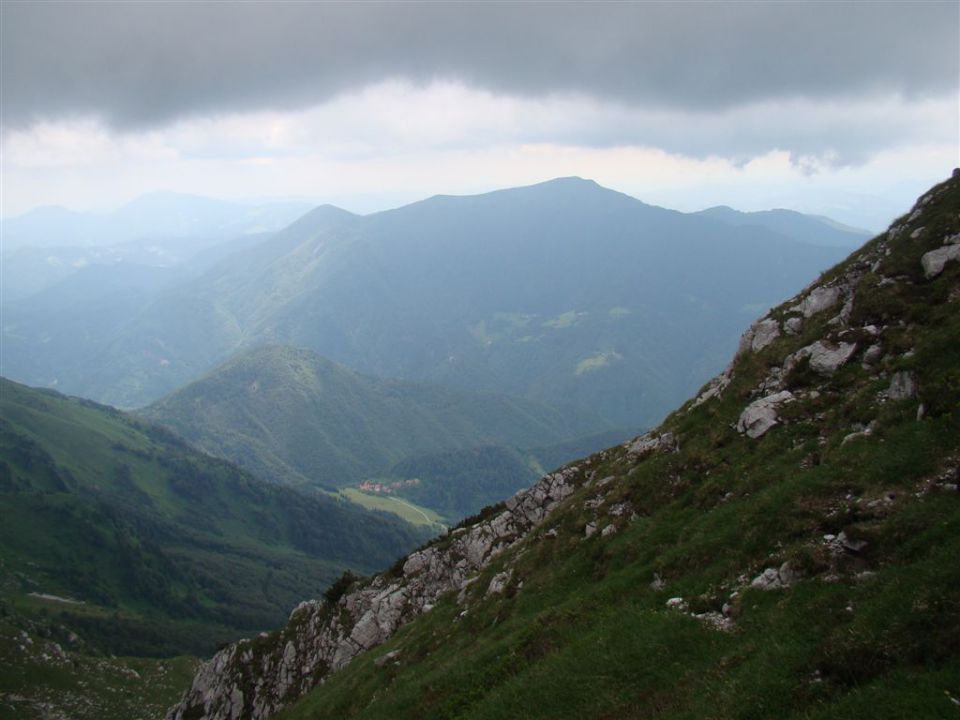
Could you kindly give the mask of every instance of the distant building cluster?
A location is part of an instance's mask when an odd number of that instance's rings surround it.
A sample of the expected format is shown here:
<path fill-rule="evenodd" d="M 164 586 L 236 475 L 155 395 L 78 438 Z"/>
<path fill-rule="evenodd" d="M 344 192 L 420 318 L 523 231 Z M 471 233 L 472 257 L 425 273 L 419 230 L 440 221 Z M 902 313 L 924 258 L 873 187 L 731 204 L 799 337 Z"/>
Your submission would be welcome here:
<path fill-rule="evenodd" d="M 403 487 L 415 486 L 420 484 L 420 478 L 413 478 L 411 479 L 394 481 L 392 482 L 381 482 L 366 480 L 359 484 L 358 489 L 362 492 L 373 494 L 393 494 L 397 490 Z"/>

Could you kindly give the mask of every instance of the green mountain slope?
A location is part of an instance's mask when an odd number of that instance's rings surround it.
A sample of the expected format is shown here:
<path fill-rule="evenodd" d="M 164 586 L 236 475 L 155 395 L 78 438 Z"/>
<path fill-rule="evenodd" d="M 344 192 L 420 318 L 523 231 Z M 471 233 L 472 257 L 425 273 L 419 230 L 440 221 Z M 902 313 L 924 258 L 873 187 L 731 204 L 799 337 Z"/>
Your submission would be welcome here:
<path fill-rule="evenodd" d="M 307 494 L 267 484 L 229 464 L 197 452 L 165 430 L 93 403 L 0 380 L 0 571 L 5 602 L 28 615 L 37 615 L 30 593 L 66 597 L 83 603 L 54 603 L 70 627 L 98 649 L 115 653 L 159 655 L 186 652 L 207 652 L 220 641 L 278 623 L 298 599 L 325 586 L 345 568 L 368 571 L 383 566 L 423 538 L 423 534 L 387 515 L 371 513 L 316 493 Z"/>
<path fill-rule="evenodd" d="M 343 486 L 382 472 L 398 462 L 412 457 L 491 444 L 527 446 L 543 445 L 580 435 L 603 424 L 588 414 L 573 416 L 530 401 L 502 396 L 453 391 L 417 383 L 380 379 L 361 375 L 306 350 L 274 346 L 263 347 L 238 355 L 202 379 L 146 408 L 141 414 L 152 421 L 162 423 L 209 452 L 225 457 L 263 477 L 279 482 L 297 482 L 330 487 Z"/>
<path fill-rule="evenodd" d="M 650 426 L 724 365 L 742 330 L 756 314 L 795 292 L 810 278 L 843 257 L 844 250 L 811 246 L 759 225 L 739 227 L 719 220 L 657 208 L 577 177 L 470 197 L 436 197 L 398 209 L 361 217 L 329 207 L 318 208 L 256 247 L 234 254 L 202 276 L 161 294 L 98 346 L 50 357 L 41 343 L 17 350 L 20 336 L 6 336 L 12 377 L 38 386 L 58 381 L 57 387 L 125 407 L 142 406 L 199 377 L 244 348 L 265 343 L 304 347 L 364 373 L 522 397 L 560 407 L 567 403 L 593 411 L 614 426 Z"/>
<path fill-rule="evenodd" d="M 168 718 L 527 718 L 947 718 L 956 716 L 960 693 L 960 312 L 960 170 L 950 179 L 919 200 L 912 213 L 747 330 L 733 364 L 652 432 L 544 476 L 534 487 L 470 520 L 375 578 L 342 584 L 324 599 L 304 604 L 281 631 L 225 649 L 199 671 L 190 690 Z"/>
<path fill-rule="evenodd" d="M 391 497 L 397 497 L 432 509 L 454 524 L 464 517 L 480 512 L 484 507 L 495 503 L 530 485 L 548 468 L 557 467 L 571 460 L 621 441 L 635 434 L 623 429 L 599 434 L 574 438 L 557 444 L 523 449 L 506 446 L 482 446 L 433 454 L 413 456 L 390 467 L 378 483 L 388 488 Z"/>

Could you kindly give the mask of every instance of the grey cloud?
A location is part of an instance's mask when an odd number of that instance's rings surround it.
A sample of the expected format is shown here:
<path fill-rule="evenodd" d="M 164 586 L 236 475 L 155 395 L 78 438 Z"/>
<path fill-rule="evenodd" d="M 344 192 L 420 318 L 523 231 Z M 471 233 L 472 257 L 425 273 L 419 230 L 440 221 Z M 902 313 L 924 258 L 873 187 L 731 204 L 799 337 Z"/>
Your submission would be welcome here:
<path fill-rule="evenodd" d="M 6 127 L 19 127 L 40 118 L 93 113 L 118 128 L 144 128 L 186 116 L 225 111 L 309 106 L 361 85 L 396 77 L 417 82 L 452 78 L 493 91 L 529 96 L 571 92 L 636 106 L 711 112 L 777 98 L 840 98 L 881 92 L 921 97 L 957 92 L 960 6 L 957 2 L 705 3 L 300 3 L 22 2 L 2 2 L 3 118 Z"/>

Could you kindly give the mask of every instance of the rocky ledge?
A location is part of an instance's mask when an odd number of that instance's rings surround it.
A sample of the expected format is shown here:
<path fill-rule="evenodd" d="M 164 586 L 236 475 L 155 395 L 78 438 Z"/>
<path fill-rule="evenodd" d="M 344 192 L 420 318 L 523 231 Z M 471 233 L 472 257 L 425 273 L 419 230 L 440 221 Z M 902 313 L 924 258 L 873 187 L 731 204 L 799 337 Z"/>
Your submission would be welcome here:
<path fill-rule="evenodd" d="M 167 713 L 167 720 L 263 720 L 310 690 L 361 653 L 386 641 L 403 625 L 431 608 L 443 594 L 462 590 L 497 556 L 526 537 L 565 499 L 574 492 L 578 468 L 572 466 L 542 477 L 534 486 L 511 497 L 492 517 L 455 529 L 446 536 L 406 557 L 398 574 L 384 573 L 342 595 L 334 604 L 326 600 L 311 600 L 298 605 L 283 630 L 229 645 L 201 667 L 181 701 Z"/>

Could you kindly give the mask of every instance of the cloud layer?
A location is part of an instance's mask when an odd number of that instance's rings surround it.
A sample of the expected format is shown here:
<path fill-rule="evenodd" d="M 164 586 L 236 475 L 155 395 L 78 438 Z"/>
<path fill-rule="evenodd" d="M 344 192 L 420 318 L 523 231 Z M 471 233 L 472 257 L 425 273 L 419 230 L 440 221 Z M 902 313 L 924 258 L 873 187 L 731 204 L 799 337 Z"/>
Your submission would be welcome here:
<path fill-rule="evenodd" d="M 595 3 L 110 3 L 3 2 L 2 45 L 3 118 L 6 128 L 24 127 L 38 119 L 80 115 L 95 116 L 120 129 L 154 127 L 184 117 L 257 110 L 306 108 L 367 85 L 397 79 L 426 85 L 441 79 L 512 96 L 540 98 L 553 95 L 583 96 L 651 111 L 715 113 L 782 100 L 801 102 L 882 96 L 916 99 L 955 94 L 960 80 L 958 53 L 960 6 L 957 2 Z"/>

